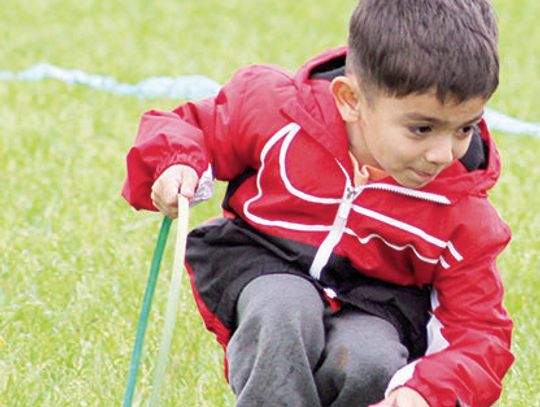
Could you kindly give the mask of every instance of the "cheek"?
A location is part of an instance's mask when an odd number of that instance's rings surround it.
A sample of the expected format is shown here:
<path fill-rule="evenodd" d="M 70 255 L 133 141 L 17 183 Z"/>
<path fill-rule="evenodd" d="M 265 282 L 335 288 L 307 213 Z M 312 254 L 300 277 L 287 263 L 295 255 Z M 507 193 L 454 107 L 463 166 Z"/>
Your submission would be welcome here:
<path fill-rule="evenodd" d="M 464 142 L 462 141 L 458 142 L 456 146 L 454 147 L 453 152 L 453 157 L 456 161 L 457 160 L 463 157 L 466 153 L 470 145 L 470 140 Z"/>
<path fill-rule="evenodd" d="M 389 166 L 396 170 L 402 170 L 410 166 L 411 163 L 418 160 L 420 156 L 414 152 L 409 149 L 404 148 L 404 146 L 400 146 L 393 149 L 387 153 L 387 158 L 389 162 Z"/>
<path fill-rule="evenodd" d="M 396 132 L 394 137 L 387 139 L 385 143 L 380 145 L 380 153 L 387 165 L 388 165 L 396 169 L 401 169 L 409 165 L 411 162 L 416 161 L 422 158 L 422 149 L 419 143 L 413 142 L 400 132 Z"/>

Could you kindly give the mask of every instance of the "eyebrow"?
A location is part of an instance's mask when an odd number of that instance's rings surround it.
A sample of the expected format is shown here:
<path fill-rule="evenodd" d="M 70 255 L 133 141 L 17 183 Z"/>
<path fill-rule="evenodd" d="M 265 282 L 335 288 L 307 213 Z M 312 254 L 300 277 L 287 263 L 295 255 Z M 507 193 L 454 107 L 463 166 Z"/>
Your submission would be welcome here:
<path fill-rule="evenodd" d="M 444 121 L 440 120 L 437 118 L 432 117 L 423 115 L 419 113 L 410 113 L 404 115 L 404 119 L 425 122 L 430 123 L 435 125 L 439 125 L 444 123 Z M 463 125 L 468 125 L 478 121 L 484 116 L 484 110 L 482 110 L 482 112 L 478 115 L 470 120 L 465 122 Z"/>

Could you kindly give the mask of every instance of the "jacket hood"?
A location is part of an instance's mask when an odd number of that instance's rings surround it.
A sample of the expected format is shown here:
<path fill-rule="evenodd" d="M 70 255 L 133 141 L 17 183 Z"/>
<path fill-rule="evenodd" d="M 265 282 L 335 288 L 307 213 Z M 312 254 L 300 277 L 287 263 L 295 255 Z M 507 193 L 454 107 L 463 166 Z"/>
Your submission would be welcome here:
<path fill-rule="evenodd" d="M 332 76 L 342 75 L 347 51 L 347 46 L 328 50 L 307 61 L 295 74 L 294 83 L 298 91 L 298 97 L 285 106 L 283 111 L 294 120 L 311 135 L 316 134 L 316 138 L 341 162 L 348 168 L 352 170 L 352 165 L 348 156 L 348 140 L 345 125 L 339 113 L 329 89 L 329 84 Z M 501 168 L 500 156 L 486 123 L 483 119 L 476 130 L 477 143 L 471 143 L 466 157 L 475 156 L 481 158 L 482 164 L 479 168 L 467 168 L 464 160 L 459 160 L 440 173 L 438 177 L 427 185 L 417 190 L 445 196 L 453 203 L 466 196 L 485 196 L 488 190 L 494 186 L 500 174 Z M 390 176 L 381 181 L 389 184 L 400 185 Z"/>

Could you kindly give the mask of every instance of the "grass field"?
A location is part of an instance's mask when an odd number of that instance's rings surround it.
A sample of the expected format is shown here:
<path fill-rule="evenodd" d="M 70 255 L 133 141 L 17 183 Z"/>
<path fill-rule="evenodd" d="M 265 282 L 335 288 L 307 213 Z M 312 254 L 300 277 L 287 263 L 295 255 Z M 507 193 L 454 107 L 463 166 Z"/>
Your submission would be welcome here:
<path fill-rule="evenodd" d="M 0 406 L 115 406 L 121 403 L 135 330 L 154 244 L 162 218 L 157 214 L 132 211 L 119 195 L 124 172 L 124 157 L 133 140 L 140 114 L 149 108 L 172 109 L 179 101 L 121 97 L 52 80 L 36 82 L 0 82 L 0 378 Z M 300 0 L 294 2 L 233 0 L 167 1 L 28 0 L 12 2 L 0 14 L 0 70 L 18 71 L 42 61 L 73 69 L 111 76 L 122 82 L 136 82 L 154 75 L 204 74 L 222 83 L 239 67 L 253 62 L 270 62 L 294 69 L 313 54 L 344 41 L 348 16 L 355 2 L 351 0 L 336 0 L 317 3 Z M 540 360 L 540 306 L 538 302 L 540 259 L 538 186 L 540 182 L 540 139 L 496 133 L 504 162 L 504 173 L 491 198 L 514 231 L 514 240 L 499 261 L 507 292 L 506 303 L 516 323 L 513 347 L 517 360 L 506 379 L 500 406 L 539 406 Z M 521 119 L 540 122 L 540 3 L 535 0 L 496 0 L 500 24 L 502 69 L 501 87 L 489 106 Z M 222 352 L 211 336 L 204 330 L 185 283 L 182 313 L 177 324 L 163 396 L 163 406 L 232 406 L 234 399 L 222 376 Z M 169 244 L 153 307 L 138 387 L 138 400 L 147 399 L 164 311 L 172 254 Z M 192 226 L 219 211 L 219 197 L 192 210 Z"/>

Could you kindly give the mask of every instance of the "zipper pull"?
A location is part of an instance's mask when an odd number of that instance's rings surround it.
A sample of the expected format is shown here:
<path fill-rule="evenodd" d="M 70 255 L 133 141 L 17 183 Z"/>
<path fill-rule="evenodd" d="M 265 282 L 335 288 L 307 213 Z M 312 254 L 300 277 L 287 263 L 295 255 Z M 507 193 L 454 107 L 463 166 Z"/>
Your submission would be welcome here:
<path fill-rule="evenodd" d="M 350 186 L 349 185 L 346 189 L 345 196 L 345 200 L 353 202 L 352 201 L 360 194 L 361 190 L 360 187 L 354 188 L 356 187 Z"/>
<path fill-rule="evenodd" d="M 356 198 L 362 191 L 361 187 L 355 188 L 351 186 L 347 186 L 342 202 L 341 202 L 338 210 L 337 217 L 344 220 L 348 219 L 349 214 L 352 207 L 353 202 Z"/>

